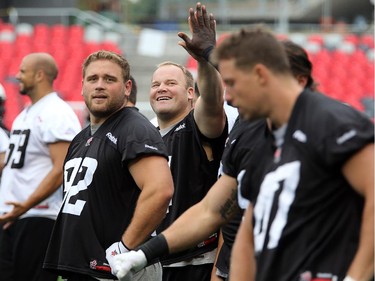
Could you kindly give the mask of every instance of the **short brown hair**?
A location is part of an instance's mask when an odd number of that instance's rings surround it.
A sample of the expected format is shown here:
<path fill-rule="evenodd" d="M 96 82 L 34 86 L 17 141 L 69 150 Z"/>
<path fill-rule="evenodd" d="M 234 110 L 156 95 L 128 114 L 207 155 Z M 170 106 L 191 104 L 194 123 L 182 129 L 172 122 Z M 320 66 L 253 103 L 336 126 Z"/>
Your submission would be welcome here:
<path fill-rule="evenodd" d="M 113 51 L 100 50 L 89 55 L 85 60 L 82 67 L 82 73 L 83 77 L 85 77 L 87 66 L 88 68 L 89 64 L 95 61 L 102 60 L 108 60 L 115 63 L 119 65 L 122 70 L 122 74 L 124 82 L 124 83 L 130 79 L 130 66 L 128 62 L 122 55 L 112 52 Z"/>
<path fill-rule="evenodd" d="M 241 29 L 239 32 L 233 33 L 222 41 L 220 45 L 214 50 L 212 58 L 215 64 L 217 64 L 219 60 L 226 59 L 234 59 L 236 67 L 243 69 L 251 69 L 255 64 L 259 63 L 264 65 L 268 68 L 275 72 L 282 73 L 287 72 L 291 73 L 289 61 L 284 48 L 277 38 L 268 30 L 262 26 L 257 26 L 256 28 L 250 29 Z"/>

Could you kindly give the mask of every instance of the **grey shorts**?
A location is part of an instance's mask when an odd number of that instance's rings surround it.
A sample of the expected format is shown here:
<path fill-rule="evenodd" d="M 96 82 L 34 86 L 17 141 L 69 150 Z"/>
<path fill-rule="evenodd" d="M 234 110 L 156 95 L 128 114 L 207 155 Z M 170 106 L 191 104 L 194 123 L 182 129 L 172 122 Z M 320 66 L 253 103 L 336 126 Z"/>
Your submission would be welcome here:
<path fill-rule="evenodd" d="M 135 274 L 133 276 L 132 281 L 162 281 L 162 267 L 160 263 L 155 263 L 141 270 Z"/>

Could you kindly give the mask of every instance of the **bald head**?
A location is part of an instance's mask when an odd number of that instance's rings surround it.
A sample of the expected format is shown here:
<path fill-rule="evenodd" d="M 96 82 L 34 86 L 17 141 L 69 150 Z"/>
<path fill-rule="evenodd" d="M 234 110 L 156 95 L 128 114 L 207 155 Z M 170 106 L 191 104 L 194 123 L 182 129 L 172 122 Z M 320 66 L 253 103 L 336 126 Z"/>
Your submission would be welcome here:
<path fill-rule="evenodd" d="M 32 103 L 34 103 L 44 96 L 52 92 L 53 92 L 53 83 L 57 76 L 58 72 L 57 65 L 54 59 L 50 54 L 46 53 L 32 53 L 25 56 L 22 61 L 20 65 L 18 73 L 16 74 L 16 78 L 19 82 L 19 90 L 22 95 L 28 95 L 31 99 Z"/>
<path fill-rule="evenodd" d="M 48 82 L 52 84 L 55 79 L 56 79 L 58 74 L 58 70 L 57 65 L 55 60 L 50 54 L 41 52 L 39 53 L 32 53 L 24 57 L 24 62 L 30 63 L 29 64 L 29 66 L 33 68 L 34 72 L 39 70 L 43 71 L 47 78 Z"/>

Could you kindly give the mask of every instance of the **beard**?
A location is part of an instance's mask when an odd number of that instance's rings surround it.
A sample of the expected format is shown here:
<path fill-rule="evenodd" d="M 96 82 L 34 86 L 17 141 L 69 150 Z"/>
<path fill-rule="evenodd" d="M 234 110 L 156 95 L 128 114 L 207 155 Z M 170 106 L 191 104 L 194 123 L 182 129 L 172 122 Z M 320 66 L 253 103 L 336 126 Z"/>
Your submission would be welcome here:
<path fill-rule="evenodd" d="M 101 105 L 93 104 L 89 101 L 86 101 L 85 99 L 85 103 L 90 113 L 97 118 L 106 118 L 110 116 L 122 108 L 124 104 L 116 103 L 118 104 L 109 104 Z"/>
<path fill-rule="evenodd" d="M 29 87 L 25 86 L 22 88 L 20 88 L 19 93 L 22 95 L 28 95 L 28 93 L 29 93 L 35 88 L 32 86 Z"/>

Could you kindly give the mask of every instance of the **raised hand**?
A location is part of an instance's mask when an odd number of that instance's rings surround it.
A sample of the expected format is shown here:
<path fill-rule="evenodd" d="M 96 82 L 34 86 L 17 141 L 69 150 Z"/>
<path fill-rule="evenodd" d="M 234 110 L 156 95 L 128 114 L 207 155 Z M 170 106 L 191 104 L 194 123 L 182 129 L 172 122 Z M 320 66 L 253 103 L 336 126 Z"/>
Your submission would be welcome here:
<path fill-rule="evenodd" d="M 187 34 L 183 32 L 179 32 L 178 35 L 184 41 L 179 41 L 179 45 L 183 47 L 193 58 L 197 60 L 202 59 L 207 59 L 208 50 L 211 50 L 216 44 L 216 21 L 212 13 L 208 14 L 205 6 L 198 2 L 196 5 L 196 11 L 192 8 L 189 9 L 189 15 L 188 22 L 190 30 L 192 37 L 190 38 Z"/>

